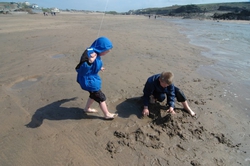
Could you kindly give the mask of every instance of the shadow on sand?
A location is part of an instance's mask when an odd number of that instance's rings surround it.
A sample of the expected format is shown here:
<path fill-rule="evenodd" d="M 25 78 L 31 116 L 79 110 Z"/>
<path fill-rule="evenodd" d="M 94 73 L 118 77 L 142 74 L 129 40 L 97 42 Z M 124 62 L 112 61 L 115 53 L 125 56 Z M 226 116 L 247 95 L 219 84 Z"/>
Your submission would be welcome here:
<path fill-rule="evenodd" d="M 103 119 L 100 117 L 92 115 L 88 115 L 84 113 L 83 114 L 83 109 L 76 107 L 69 107 L 71 108 L 62 107 L 61 105 L 65 103 L 77 99 L 75 98 L 71 98 L 69 99 L 64 99 L 56 101 L 45 106 L 36 110 L 36 111 L 32 117 L 30 122 L 28 124 L 24 125 L 29 128 L 36 128 L 42 125 L 44 119 L 51 120 L 62 120 L 73 119 L 77 120 L 84 119 Z"/>
<path fill-rule="evenodd" d="M 139 118 L 143 117 L 142 116 L 143 102 L 141 97 L 132 97 L 134 98 L 129 98 L 122 102 L 116 106 L 117 114 L 118 112 L 119 117 L 125 118 L 129 118 L 131 115 L 135 115 Z"/>

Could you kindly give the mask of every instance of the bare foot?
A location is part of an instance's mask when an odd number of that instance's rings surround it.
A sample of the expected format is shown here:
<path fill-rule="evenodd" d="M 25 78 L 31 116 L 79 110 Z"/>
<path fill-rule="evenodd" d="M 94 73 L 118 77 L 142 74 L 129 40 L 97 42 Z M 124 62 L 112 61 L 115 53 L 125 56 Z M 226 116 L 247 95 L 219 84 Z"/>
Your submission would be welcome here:
<path fill-rule="evenodd" d="M 191 109 L 187 111 L 190 113 L 189 114 L 194 117 L 196 115 L 195 111 L 194 113 Z"/>
<path fill-rule="evenodd" d="M 98 111 L 96 109 L 90 108 L 86 110 L 84 109 L 85 114 L 86 113 L 97 113 Z"/>
<path fill-rule="evenodd" d="M 108 115 L 104 117 L 106 120 L 111 120 L 118 116 L 118 114 L 114 114 L 110 113 Z"/>

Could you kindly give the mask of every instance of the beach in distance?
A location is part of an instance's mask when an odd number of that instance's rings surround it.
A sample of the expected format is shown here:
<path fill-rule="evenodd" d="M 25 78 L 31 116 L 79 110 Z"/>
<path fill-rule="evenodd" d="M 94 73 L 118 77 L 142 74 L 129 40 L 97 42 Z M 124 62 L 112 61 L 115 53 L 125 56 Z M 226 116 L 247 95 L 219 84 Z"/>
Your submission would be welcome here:
<path fill-rule="evenodd" d="M 169 166 L 177 165 L 206 166 L 250 166 L 250 141 L 249 117 L 239 111 L 237 106 L 225 101 L 223 95 L 224 82 L 216 79 L 210 78 L 197 71 L 197 67 L 214 64 L 215 60 L 203 56 L 201 52 L 207 52 L 206 48 L 196 46 L 191 44 L 185 34 L 179 32 L 177 26 L 172 22 L 165 21 L 169 18 L 149 18 L 144 16 L 61 13 L 55 16 L 39 14 L 5 15 L 0 15 L 1 24 L 0 31 L 0 114 L 0 166 L 32 166 L 36 165 L 71 166 Z M 82 90 L 76 80 L 76 67 L 84 50 L 99 36 L 106 36 L 113 42 L 113 49 L 106 55 L 102 57 L 105 70 L 99 73 L 102 79 L 102 90 L 107 98 L 107 104 L 110 112 L 120 114 L 113 120 L 105 120 L 97 102 L 92 106 L 100 112 L 91 114 L 84 114 L 83 109 L 89 96 L 88 92 Z M 149 117 L 141 117 L 143 105 L 141 98 L 144 85 L 149 76 L 171 70 L 175 75 L 174 84 L 184 92 L 192 109 L 197 114 L 194 118 L 183 110 L 180 103 L 176 102 L 176 115 L 167 113 L 163 103 L 158 103 L 150 106 L 151 113 Z"/>

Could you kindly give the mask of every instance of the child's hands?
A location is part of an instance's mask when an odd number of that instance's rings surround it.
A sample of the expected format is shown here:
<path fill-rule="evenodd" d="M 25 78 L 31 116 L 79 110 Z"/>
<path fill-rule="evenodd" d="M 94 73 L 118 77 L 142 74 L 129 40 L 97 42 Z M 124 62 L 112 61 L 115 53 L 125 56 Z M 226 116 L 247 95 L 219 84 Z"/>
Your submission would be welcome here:
<path fill-rule="evenodd" d="M 92 53 L 91 55 L 90 53 L 89 61 L 88 59 L 89 63 L 93 63 L 95 60 L 97 56 L 97 54 L 96 53 Z"/>
<path fill-rule="evenodd" d="M 149 115 L 149 111 L 148 108 L 144 108 L 142 113 L 144 117 L 145 116 L 148 116 Z"/>
<path fill-rule="evenodd" d="M 176 114 L 173 108 L 174 107 L 171 107 L 166 111 L 172 114 Z"/>
<path fill-rule="evenodd" d="M 101 71 L 104 71 L 106 69 L 103 67 L 101 67 Z"/>

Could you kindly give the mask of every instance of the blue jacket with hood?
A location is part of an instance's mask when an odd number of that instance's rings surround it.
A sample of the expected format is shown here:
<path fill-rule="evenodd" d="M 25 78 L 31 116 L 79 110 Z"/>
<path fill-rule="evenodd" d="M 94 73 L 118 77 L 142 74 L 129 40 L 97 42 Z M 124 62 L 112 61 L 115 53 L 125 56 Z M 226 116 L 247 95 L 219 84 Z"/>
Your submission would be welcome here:
<path fill-rule="evenodd" d="M 103 64 L 100 55 L 101 53 L 111 49 L 113 48 L 113 46 L 111 42 L 108 38 L 104 37 L 100 37 L 94 41 L 90 47 L 85 50 L 81 57 L 81 59 L 79 63 L 76 67 L 77 75 L 77 81 L 80 85 L 83 90 L 90 91 L 96 91 L 101 90 L 101 86 L 102 82 L 100 77 L 98 74 L 99 70 L 100 71 Z M 98 55 L 97 56 L 94 62 L 89 64 L 88 59 L 93 52 L 94 52 Z"/>

